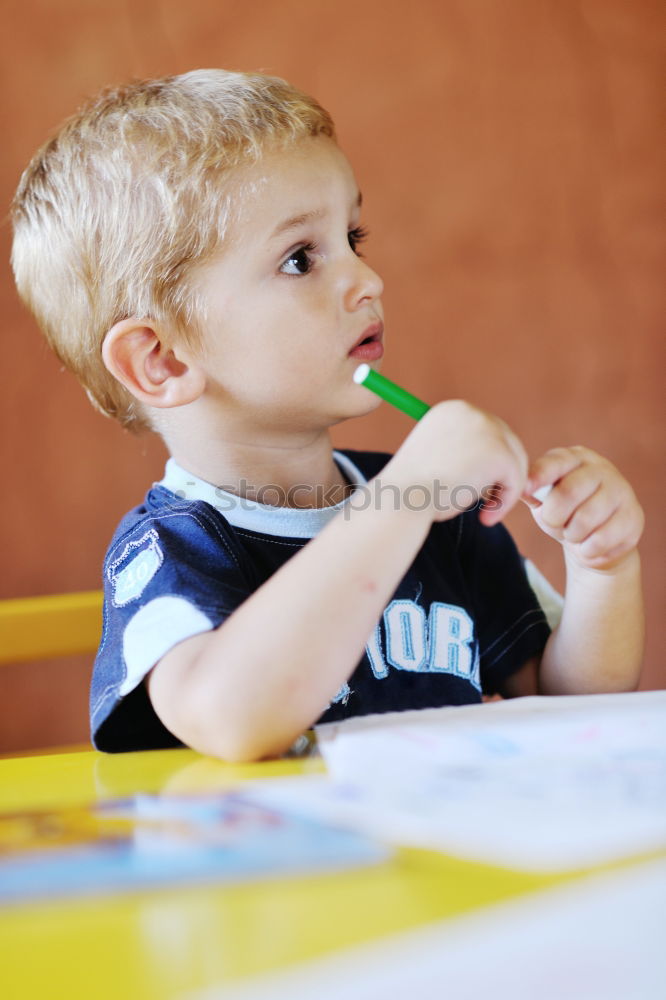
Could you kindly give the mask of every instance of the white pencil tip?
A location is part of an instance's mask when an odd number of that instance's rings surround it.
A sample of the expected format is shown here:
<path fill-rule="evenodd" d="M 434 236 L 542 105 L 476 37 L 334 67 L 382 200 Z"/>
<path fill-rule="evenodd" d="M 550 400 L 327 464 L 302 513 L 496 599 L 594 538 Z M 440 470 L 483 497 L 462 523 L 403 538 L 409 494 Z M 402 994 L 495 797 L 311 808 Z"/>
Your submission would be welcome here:
<path fill-rule="evenodd" d="M 364 363 L 357 367 L 353 375 L 353 380 L 358 384 L 362 384 L 365 380 L 371 369 L 369 365 Z"/>
<path fill-rule="evenodd" d="M 537 489 L 532 495 L 533 498 L 543 503 L 553 487 L 549 484 Z"/>

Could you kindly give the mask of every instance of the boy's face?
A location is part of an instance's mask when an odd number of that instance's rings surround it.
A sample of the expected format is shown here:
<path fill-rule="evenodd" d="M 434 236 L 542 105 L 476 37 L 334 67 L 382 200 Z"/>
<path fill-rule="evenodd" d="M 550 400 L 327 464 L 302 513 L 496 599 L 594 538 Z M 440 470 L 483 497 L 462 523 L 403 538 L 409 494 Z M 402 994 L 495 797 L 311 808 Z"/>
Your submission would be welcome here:
<path fill-rule="evenodd" d="M 380 403 L 351 378 L 359 362 L 378 363 L 383 352 L 382 281 L 354 251 L 360 238 L 360 195 L 348 161 L 331 139 L 320 137 L 302 141 L 287 151 L 271 151 L 242 176 L 238 212 L 223 252 L 200 273 L 196 285 L 206 307 L 203 360 L 208 398 L 220 404 L 220 412 L 233 418 L 235 428 L 267 432 L 319 430 L 345 418 L 367 413 Z M 364 338 L 375 338 L 369 346 L 357 347 Z"/>

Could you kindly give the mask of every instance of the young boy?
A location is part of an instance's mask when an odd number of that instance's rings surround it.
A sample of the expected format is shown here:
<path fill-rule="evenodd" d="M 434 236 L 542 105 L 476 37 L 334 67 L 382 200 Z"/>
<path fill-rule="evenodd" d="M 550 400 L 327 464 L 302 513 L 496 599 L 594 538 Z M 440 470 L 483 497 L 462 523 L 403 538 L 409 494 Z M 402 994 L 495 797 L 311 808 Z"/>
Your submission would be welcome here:
<path fill-rule="evenodd" d="M 380 401 L 351 378 L 360 361 L 379 362 L 383 353 L 382 282 L 361 257 L 360 193 L 350 165 L 336 144 L 332 119 L 317 103 L 277 78 L 215 70 L 132 84 L 103 94 L 73 118 L 37 153 L 23 176 L 14 202 L 14 269 L 19 290 L 62 360 L 77 374 L 95 405 L 131 428 L 148 427 L 163 436 L 170 454 L 165 477 L 121 523 L 106 557 L 104 630 L 91 687 L 92 735 L 97 748 L 114 751 L 182 744 L 228 759 L 251 760 L 283 753 L 313 722 L 367 713 L 478 701 L 486 694 L 574 693 L 633 689 L 637 685 L 643 640 L 638 545 L 643 516 L 631 488 L 610 463 L 583 447 L 553 449 L 529 466 L 523 447 L 504 422 L 462 401 L 441 401 L 416 425 L 395 455 L 332 451 L 328 430 L 334 423 L 372 411 Z M 568 577 L 561 620 L 552 633 L 501 519 L 521 497 L 531 504 L 538 525 L 563 545 Z M 497 502 L 463 511 L 440 499 L 456 490 L 473 499 L 492 491 Z M 528 498 L 543 485 L 553 486 L 542 506 Z"/>

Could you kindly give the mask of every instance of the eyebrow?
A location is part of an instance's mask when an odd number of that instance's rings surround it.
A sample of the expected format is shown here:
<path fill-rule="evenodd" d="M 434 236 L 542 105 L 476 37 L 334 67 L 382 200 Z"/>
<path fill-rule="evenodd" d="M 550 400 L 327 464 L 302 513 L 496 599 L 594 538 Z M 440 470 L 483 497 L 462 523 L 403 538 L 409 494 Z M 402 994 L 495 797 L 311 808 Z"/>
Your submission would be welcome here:
<path fill-rule="evenodd" d="M 301 226 L 306 223 L 314 219 L 321 218 L 324 213 L 320 210 L 306 212 L 290 218 L 280 223 L 272 233 L 270 239 L 273 239 Z M 360 208 L 362 204 L 362 193 L 359 192 L 355 207 Z"/>

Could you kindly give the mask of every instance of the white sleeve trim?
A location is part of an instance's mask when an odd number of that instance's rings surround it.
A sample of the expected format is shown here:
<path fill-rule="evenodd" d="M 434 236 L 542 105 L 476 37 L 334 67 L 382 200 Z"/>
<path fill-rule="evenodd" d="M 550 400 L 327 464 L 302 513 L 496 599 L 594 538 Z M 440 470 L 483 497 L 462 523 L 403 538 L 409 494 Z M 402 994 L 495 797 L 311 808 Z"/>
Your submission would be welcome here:
<path fill-rule="evenodd" d="M 545 615 L 551 629 L 555 628 L 561 620 L 564 603 L 563 598 L 529 559 L 524 560 L 528 583 L 534 592 Z"/>
<path fill-rule="evenodd" d="M 123 637 L 123 652 L 127 675 L 117 691 L 123 697 L 134 690 L 157 662 L 176 644 L 192 636 L 213 629 L 213 624 L 207 616 L 184 598 L 175 596 L 163 596 L 154 599 L 139 609 L 126 626 Z"/>

